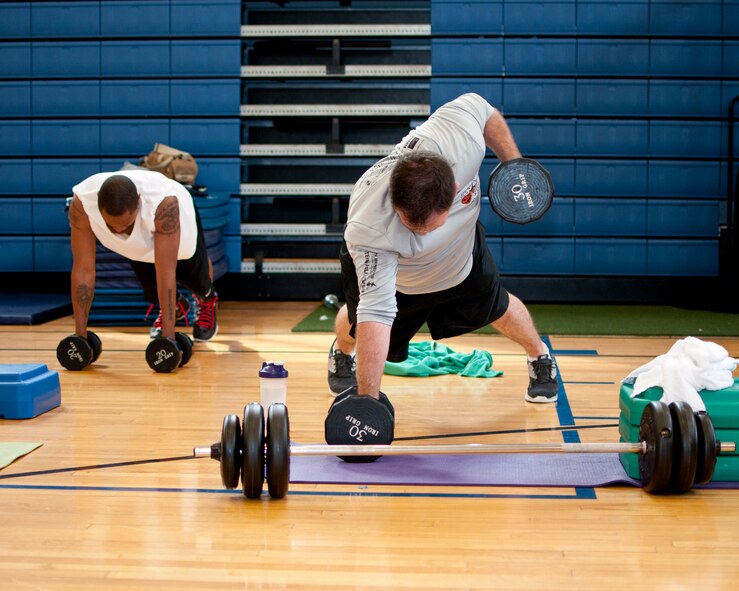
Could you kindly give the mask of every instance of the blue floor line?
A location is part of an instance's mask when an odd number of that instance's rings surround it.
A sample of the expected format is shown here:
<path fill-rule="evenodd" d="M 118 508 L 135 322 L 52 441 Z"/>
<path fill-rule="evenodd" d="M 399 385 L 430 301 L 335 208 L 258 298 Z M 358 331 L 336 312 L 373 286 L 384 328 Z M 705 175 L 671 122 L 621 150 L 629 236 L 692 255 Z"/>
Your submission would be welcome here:
<path fill-rule="evenodd" d="M 598 356 L 598 350 L 574 349 L 559 349 L 555 350 L 550 347 L 550 352 L 553 356 L 556 354 L 562 355 L 579 356 Z M 544 337 L 543 340 L 548 341 Z"/>
<path fill-rule="evenodd" d="M 558 398 L 556 404 L 556 408 L 559 425 L 573 425 L 575 421 L 568 399 L 564 383 L 559 370 L 559 366 L 557 366 Z M 577 431 L 562 431 L 563 441 L 566 443 L 580 443 L 581 441 Z M 595 488 L 590 487 L 588 488 L 578 488 L 576 495 L 579 498 L 589 498 L 596 499 Z M 549 349 L 552 357 L 556 361 L 556 353 L 563 353 L 554 349 L 548 336 L 543 336 L 542 339 Z"/>
<path fill-rule="evenodd" d="M 527 494 L 483 493 L 408 493 L 349 491 L 290 491 L 287 496 L 333 496 L 338 497 L 361 496 L 411 498 L 496 498 L 527 499 L 596 499 L 595 495 L 587 493 L 593 489 L 575 488 L 575 494 Z M 222 489 L 179 488 L 157 487 L 130 487 L 96 486 L 34 485 L 2 484 L 0 489 L 45 490 L 89 491 L 110 492 L 152 492 L 242 495 L 241 491 L 235 491 Z M 263 492 L 264 497 L 269 496 Z"/>

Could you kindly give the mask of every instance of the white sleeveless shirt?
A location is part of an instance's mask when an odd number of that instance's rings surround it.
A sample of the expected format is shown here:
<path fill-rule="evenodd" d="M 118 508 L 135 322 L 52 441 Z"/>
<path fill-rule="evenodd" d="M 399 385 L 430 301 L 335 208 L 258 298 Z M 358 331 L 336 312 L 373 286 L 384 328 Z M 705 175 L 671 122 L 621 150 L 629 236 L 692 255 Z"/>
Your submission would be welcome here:
<path fill-rule="evenodd" d="M 139 170 L 128 170 L 94 174 L 72 188 L 73 192 L 79 199 L 89 219 L 92 230 L 99 242 L 109 249 L 131 260 L 154 263 L 155 212 L 165 197 L 175 196 L 179 202 L 180 222 L 180 241 L 177 260 L 189 259 L 193 256 L 196 248 L 197 228 L 193 200 L 187 189 L 182 185 L 158 172 Z M 112 233 L 108 228 L 98 208 L 98 192 L 104 181 L 114 175 L 121 175 L 130 179 L 135 185 L 142 201 L 130 235 Z"/>

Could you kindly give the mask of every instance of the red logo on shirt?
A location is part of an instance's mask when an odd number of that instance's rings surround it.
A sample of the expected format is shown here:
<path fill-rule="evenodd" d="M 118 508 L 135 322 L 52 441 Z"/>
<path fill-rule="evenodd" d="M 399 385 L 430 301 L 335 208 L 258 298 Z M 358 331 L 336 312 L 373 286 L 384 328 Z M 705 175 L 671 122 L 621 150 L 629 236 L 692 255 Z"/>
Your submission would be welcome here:
<path fill-rule="evenodd" d="M 461 202 L 464 206 L 472 202 L 475 196 L 477 188 L 476 182 L 473 182 L 468 191 L 462 197 Z"/>

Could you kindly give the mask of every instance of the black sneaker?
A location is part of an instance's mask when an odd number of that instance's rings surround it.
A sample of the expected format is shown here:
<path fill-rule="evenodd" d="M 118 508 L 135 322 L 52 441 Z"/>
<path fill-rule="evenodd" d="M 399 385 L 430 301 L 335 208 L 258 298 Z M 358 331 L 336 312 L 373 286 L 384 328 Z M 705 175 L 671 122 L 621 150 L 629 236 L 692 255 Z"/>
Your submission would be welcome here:
<path fill-rule="evenodd" d="M 548 355 L 540 355 L 537 360 L 527 362 L 530 380 L 525 399 L 530 402 L 539 403 L 547 403 L 556 402 L 558 397 L 557 367 L 553 359 Z"/>
<path fill-rule="evenodd" d="M 184 319 L 185 326 L 189 326 L 188 315 L 191 307 L 188 299 L 181 294 L 178 294 L 178 299 L 176 305 L 176 314 L 175 321 L 176 323 Z M 150 329 L 150 339 L 159 338 L 162 333 L 162 314 L 160 308 L 158 315 Z M 145 319 L 149 317 L 155 305 L 156 304 L 151 304 L 145 316 Z"/>
<path fill-rule="evenodd" d="M 218 329 L 216 313 L 217 309 L 218 297 L 216 296 L 208 300 L 202 300 L 195 295 L 196 302 L 198 306 L 197 316 L 193 325 L 193 340 L 203 342 L 208 341 L 216 335 Z"/>
<path fill-rule="evenodd" d="M 335 341 L 331 346 L 328 358 L 328 379 L 329 391 L 332 396 L 339 396 L 357 387 L 357 383 L 355 369 L 355 360 L 353 356 L 345 354 L 338 349 L 334 349 Z"/>

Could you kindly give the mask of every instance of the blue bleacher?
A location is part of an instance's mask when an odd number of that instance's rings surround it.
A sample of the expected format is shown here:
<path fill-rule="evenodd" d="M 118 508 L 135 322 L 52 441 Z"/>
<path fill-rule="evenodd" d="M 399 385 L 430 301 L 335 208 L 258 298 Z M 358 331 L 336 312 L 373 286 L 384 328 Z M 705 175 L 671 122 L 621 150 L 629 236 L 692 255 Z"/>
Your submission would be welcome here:
<path fill-rule="evenodd" d="M 100 30 L 102 35 L 106 37 L 127 36 L 167 36 L 171 33 L 170 12 L 170 0 L 107 0 L 101 3 L 100 12 Z"/>
<path fill-rule="evenodd" d="M 26 42 L 8 42 L 6 43 L 0 43 L 0 78 L 24 78 L 31 75 L 31 44 Z"/>
<path fill-rule="evenodd" d="M 170 132 L 171 124 L 169 119 L 109 119 L 100 121 L 100 149 L 102 154 L 127 156 L 134 155 L 142 156 L 147 146 L 153 146 L 156 142 L 168 144 L 172 143 Z"/>
<path fill-rule="evenodd" d="M 576 2 L 572 0 L 567 1 L 559 0 L 506 0 L 504 4 L 504 22 L 503 27 L 506 34 L 537 34 L 543 31 L 553 34 L 563 33 L 568 34 L 576 29 Z"/>
<path fill-rule="evenodd" d="M 641 157 L 647 156 L 649 152 L 649 123 L 641 120 L 578 120 L 576 126 L 577 134 L 574 148 L 578 155 Z"/>
<path fill-rule="evenodd" d="M 0 156 L 5 156 L 28 155 L 31 153 L 31 125 L 29 121 L 25 120 L 18 121 L 10 120 L 0 120 Z"/>
<path fill-rule="evenodd" d="M 28 197 L 6 197 L 0 197 L 0 236 L 10 234 L 19 234 L 23 235 L 33 233 L 32 220 L 32 200 Z"/>
<path fill-rule="evenodd" d="M 28 272 L 34 270 L 33 249 L 33 236 L 0 236 L 0 271 L 5 272 Z"/>
<path fill-rule="evenodd" d="M 50 41 L 33 42 L 32 49 L 32 64 L 30 75 L 34 77 L 53 78 L 64 78 L 81 77 L 96 78 L 102 75 L 101 64 L 101 43 L 96 41 L 55 42 Z"/>
<path fill-rule="evenodd" d="M 506 39 L 504 45 L 504 70 L 506 75 L 524 75 L 528 76 L 545 75 L 571 76 L 578 74 L 577 48 L 574 42 L 555 39 Z"/>
<path fill-rule="evenodd" d="M 546 241 L 556 239 L 558 253 L 551 262 L 552 274 L 690 276 L 718 274 L 718 229 L 725 220 L 726 167 L 723 163 L 727 150 L 726 105 L 739 91 L 739 42 L 734 37 L 739 29 L 739 3 L 735 0 L 676 1 L 666 0 L 538 0 L 496 0 L 469 2 L 431 0 L 432 60 L 431 109 L 465 92 L 478 92 L 503 111 L 523 153 L 540 159 L 553 175 L 557 196 L 550 212 L 541 220 L 524 228 L 502 223 L 491 212 L 480 213 L 490 242 L 500 235 L 501 268 L 505 273 L 540 274 L 540 267 L 526 258 L 538 257 Z M 488 156 L 480 174 L 484 179 L 498 161 Z"/>
<path fill-rule="evenodd" d="M 241 0 L 213 0 L 206 2 L 199 0 L 171 0 L 171 34 L 176 35 L 202 36 L 209 35 L 239 35 L 241 20 Z"/>
<path fill-rule="evenodd" d="M 574 79 L 512 79 L 503 80 L 503 110 L 506 115 L 546 115 L 571 116 L 576 110 L 576 87 Z"/>
<path fill-rule="evenodd" d="M 40 154 L 49 156 L 62 155 L 99 155 L 101 148 L 101 126 L 98 120 L 42 120 L 33 120 L 32 130 L 33 134 L 32 148 L 34 154 Z"/>
<path fill-rule="evenodd" d="M 647 200 L 642 198 L 621 199 L 617 198 L 588 197 L 574 199 L 574 220 L 573 227 L 577 229 L 578 234 L 589 237 L 607 236 L 636 237 L 644 236 L 647 229 Z"/>
<path fill-rule="evenodd" d="M 14 38 L 29 37 L 31 33 L 31 8 L 29 2 L 2 2 L 0 5 L 0 38 Z"/>
<path fill-rule="evenodd" d="M 439 0 L 432 2 L 431 19 L 431 28 L 435 35 L 447 35 L 494 34 L 502 32 L 503 12 L 503 1 L 492 2 L 488 0 Z"/>
<path fill-rule="evenodd" d="M 705 36 L 722 35 L 722 0 L 706 0 L 689 2 L 683 1 L 662 1 L 649 2 L 649 33 L 659 35 Z"/>
<path fill-rule="evenodd" d="M 574 261 L 575 273 L 583 275 L 615 275 L 619 276 L 638 275 L 645 275 L 647 267 L 647 241 L 643 239 L 634 240 L 608 237 L 610 238 L 575 238 Z"/>
<path fill-rule="evenodd" d="M 64 2 L 0 2 L 0 178 L 0 248 L 14 248 L 13 264 L 6 263 L 4 271 L 56 271 L 69 269 L 69 225 L 63 202 L 75 184 L 96 171 L 119 169 L 125 160 L 136 161 L 160 141 L 194 153 L 201 168 L 197 181 L 226 194 L 238 193 L 239 179 L 240 28 L 241 0 L 221 0 L 205 3 L 188 0 L 111 0 L 104 2 L 79 0 Z M 210 210 L 206 216 L 210 225 L 229 223 L 231 214 L 241 212 L 226 200 L 221 210 Z M 240 218 L 230 230 L 238 235 Z"/>
<path fill-rule="evenodd" d="M 649 0 L 578 0 L 576 4 L 577 16 L 577 30 L 578 34 L 617 35 L 645 35 L 649 33 Z"/>
<path fill-rule="evenodd" d="M 643 116 L 649 114 L 650 100 L 650 82 L 646 80 L 630 79 L 608 79 L 578 78 L 576 82 L 575 113 L 579 115 L 592 116 Z"/>
<path fill-rule="evenodd" d="M 739 2 L 735 0 L 430 0 L 431 58 L 430 109 L 467 92 L 478 92 L 503 111 L 523 152 L 540 159 L 551 172 L 558 192 L 552 209 L 542 220 L 525 227 L 504 223 L 484 206 L 481 216 L 492 249 L 504 273 L 582 275 L 715 275 L 718 271 L 718 225 L 725 221 L 726 104 L 739 93 Z M 0 249 L 14 249 L 13 270 L 60 270 L 69 265 L 68 223 L 62 200 L 83 177 L 101 170 L 114 170 L 148 152 L 156 141 L 171 144 L 196 155 L 200 169 L 197 181 L 226 198 L 203 217 L 212 225 L 226 224 L 229 269 L 239 271 L 241 204 L 238 194 L 241 177 L 239 104 L 247 86 L 240 78 L 243 49 L 239 34 L 245 4 L 239 0 L 92 0 L 61 2 L 0 2 L 0 239 Z M 480 172 L 484 183 L 497 160 L 489 153 Z M 343 89 L 347 84 L 329 80 L 324 85 Z M 327 6 L 331 2 L 312 2 L 304 7 Z M 418 81 L 393 81 L 398 86 Z"/>
<path fill-rule="evenodd" d="M 0 81 L 0 117 L 23 116 L 30 114 L 31 106 L 31 84 L 27 81 Z"/>

